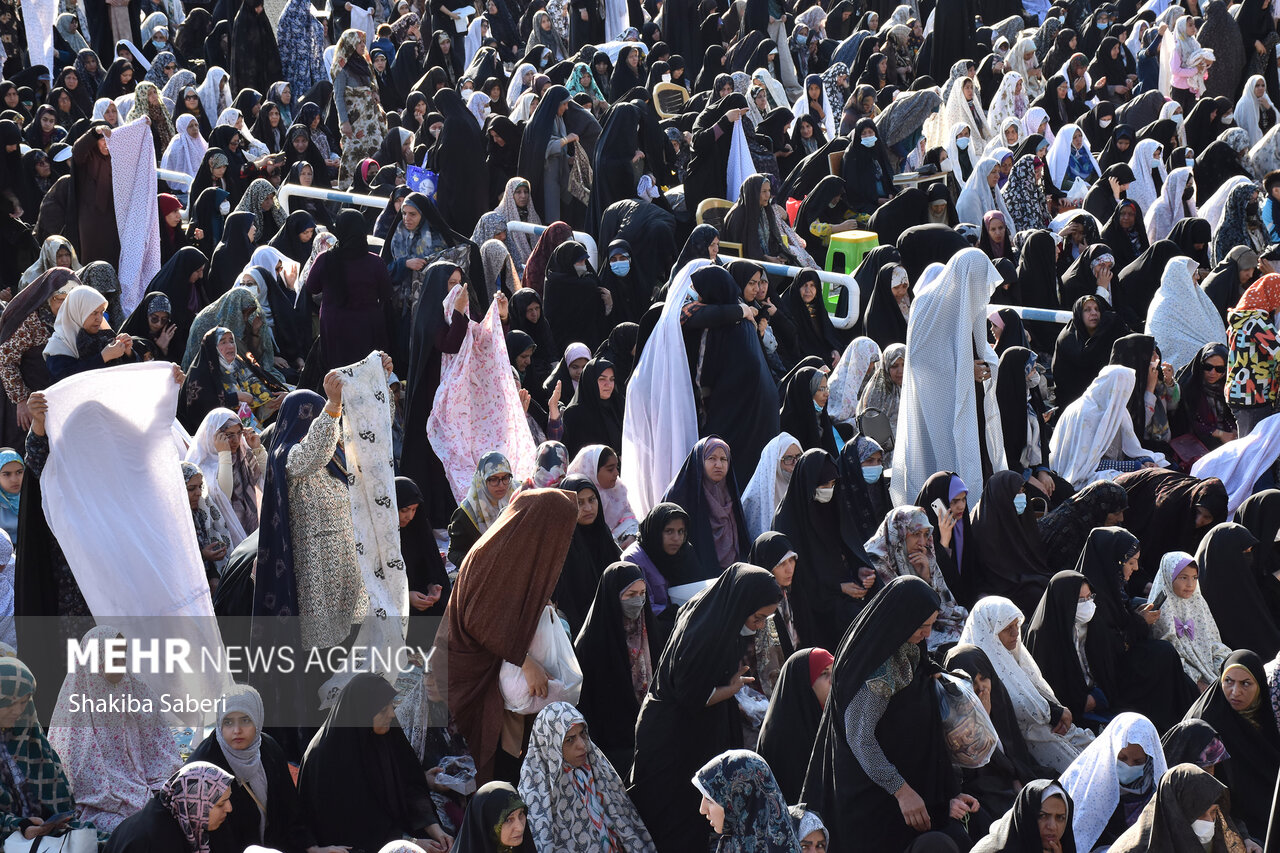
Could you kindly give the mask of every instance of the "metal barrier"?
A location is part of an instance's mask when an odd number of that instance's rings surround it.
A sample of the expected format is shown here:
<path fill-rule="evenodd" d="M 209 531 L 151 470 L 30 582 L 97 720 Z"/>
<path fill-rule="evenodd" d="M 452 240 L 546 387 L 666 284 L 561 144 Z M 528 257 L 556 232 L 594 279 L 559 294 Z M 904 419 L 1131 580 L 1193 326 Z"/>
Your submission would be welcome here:
<path fill-rule="evenodd" d="M 995 311 L 1008 309 L 1016 312 L 1025 320 L 1056 323 L 1065 325 L 1073 318 L 1070 311 L 995 304 L 989 304 L 989 309 Z"/>
<path fill-rule="evenodd" d="M 599 270 L 598 255 L 598 246 L 595 240 L 590 235 L 583 232 L 573 231 L 573 238 L 583 244 L 588 252 L 590 261 L 593 267 Z M 536 225 L 516 220 L 507 222 L 508 230 L 526 233 L 536 236 L 540 236 L 542 232 L 546 230 L 548 226 L 544 225 Z"/>
<path fill-rule="evenodd" d="M 385 208 L 390 198 L 359 194 L 355 194 L 327 188 L 315 187 L 306 187 L 294 184 L 282 184 L 277 190 L 278 199 L 287 214 L 291 212 L 289 208 L 288 200 L 292 197 L 296 196 L 340 203 L 348 206 L 353 205 L 368 207 Z"/>
<path fill-rule="evenodd" d="M 180 184 L 189 188 L 194 180 L 193 176 L 180 172 L 162 169 L 157 169 L 157 178 L 172 184 Z"/>

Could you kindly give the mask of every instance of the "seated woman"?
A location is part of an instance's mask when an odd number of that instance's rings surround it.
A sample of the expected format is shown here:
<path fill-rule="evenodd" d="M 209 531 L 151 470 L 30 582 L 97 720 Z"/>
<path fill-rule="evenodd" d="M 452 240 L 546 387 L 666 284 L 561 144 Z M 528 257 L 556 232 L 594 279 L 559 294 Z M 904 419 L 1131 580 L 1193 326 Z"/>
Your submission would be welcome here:
<path fill-rule="evenodd" d="M 99 348 L 89 343 L 81 353 L 82 332 L 94 335 L 112 332 L 104 317 L 108 300 L 92 287 L 81 285 L 71 291 L 55 319 L 53 333 L 44 349 L 45 362 L 50 375 L 55 382 L 74 374 L 108 365 L 113 362 L 124 363 L 131 361 L 132 342 L 127 334 L 116 335 L 109 345 Z"/>
<path fill-rule="evenodd" d="M 756 632 L 754 645 L 744 658 L 756 673 L 757 682 L 755 689 L 767 697 L 771 697 L 786 659 L 794 652 L 798 644 L 798 634 L 795 621 L 795 612 L 789 597 L 795 576 L 797 555 L 787 537 L 774 531 L 767 531 L 755 539 L 747 559 L 747 563 L 770 570 L 783 593 L 778 609 L 761 630 Z"/>
<path fill-rule="evenodd" d="M 129 672 L 113 675 L 78 666 L 64 679 L 48 729 L 48 744 L 54 749 L 75 792 L 77 818 L 109 833 L 128 817 L 146 806 L 151 797 L 182 764 L 173 735 L 157 708 L 160 701 L 148 685 Z M 107 642 L 124 636 L 114 628 L 99 625 L 88 632 L 81 641 L 81 648 L 95 647 L 104 656 Z M 130 699 L 139 701 L 138 707 L 154 709 L 129 712 L 123 710 Z"/>
<path fill-rule="evenodd" d="M 157 358 L 177 363 L 181 360 L 185 340 L 176 339 L 177 326 L 171 322 L 172 314 L 172 306 L 169 297 L 161 292 L 151 292 L 144 296 L 142 301 L 129 316 L 122 326 L 123 332 L 147 341 L 152 344 Z"/>
<path fill-rule="evenodd" d="M 443 615 L 451 587 L 442 557 L 425 513 L 419 514 L 424 497 L 412 479 L 401 476 L 395 478 L 396 500 L 398 515 L 400 550 L 405 563 L 408 582 L 410 608 L 406 639 L 406 644 L 425 650 L 434 642 L 439 617 Z"/>
<path fill-rule="evenodd" d="M 1280 734 L 1277 730 L 1276 716 L 1269 698 L 1263 661 L 1251 650 L 1238 650 L 1228 658 L 1218 679 L 1200 697 L 1187 713 L 1186 720 L 1201 719 L 1215 729 L 1231 759 L 1222 765 L 1222 780 L 1230 787 L 1232 794 L 1232 815 L 1236 822 L 1246 827 L 1249 835 L 1258 840 L 1264 836 L 1271 811 L 1273 782 L 1280 767 Z"/>
<path fill-rule="evenodd" d="M 800 265 L 792 252 L 772 214 L 772 189 L 769 176 L 755 173 L 742 183 L 737 201 L 726 214 L 721 231 L 722 239 L 742 245 L 742 258 L 787 265 Z"/>
<path fill-rule="evenodd" d="M 635 542 L 639 526 L 632 509 L 626 488 L 619 477 L 620 473 L 618 456 L 611 446 L 592 444 L 584 447 L 574 456 L 567 469 L 567 473 L 584 475 L 599 491 L 602 515 L 614 538 L 623 549 Z"/>
<path fill-rule="evenodd" d="M 1057 337 L 1052 360 L 1057 404 L 1064 407 L 1079 398 L 1108 362 L 1114 341 L 1128 332 L 1125 324 L 1109 304 L 1094 294 L 1079 296 L 1072 308 L 1072 319 Z"/>
<path fill-rule="evenodd" d="M 9 300 L 0 323 L 0 381 L 10 402 L 17 410 L 20 430 L 30 421 L 25 402 L 32 392 L 42 390 L 52 383 L 42 353 L 51 336 L 55 322 L 68 294 L 81 282 L 69 269 L 57 267 L 42 275 Z"/>
<path fill-rule="evenodd" d="M 702 795 L 701 811 L 718 838 L 717 849 L 795 850 L 799 848 L 785 800 L 769 766 L 759 754 L 748 750 L 734 749 L 720 754 L 705 764 L 693 778 L 692 783 Z"/>
<path fill-rule="evenodd" d="M 454 848 L 461 853 L 537 853 L 528 825 L 528 808 L 513 786 L 503 781 L 492 781 L 480 787 L 468 803 Z"/>
<path fill-rule="evenodd" d="M 1179 551 L 1164 554 L 1150 594 L 1151 600 L 1164 599 L 1157 620 L 1151 626 L 1153 636 L 1172 644 L 1181 658 L 1184 671 L 1202 693 L 1212 685 L 1221 673 L 1232 650 L 1223 644 L 1213 615 L 1198 586 L 1199 570 L 1192 555 Z"/>
<path fill-rule="evenodd" d="M 1070 797 L 1055 780 L 1039 779 L 1025 785 L 1018 793 L 1011 809 L 991 827 L 987 835 L 978 840 L 970 853 L 1011 853 L 1027 850 L 1069 850 L 1076 849 L 1072 824 L 1074 805 Z"/>
<path fill-rule="evenodd" d="M 936 618 L 928 638 L 928 647 L 930 652 L 941 645 L 959 640 L 968 613 L 967 609 L 957 603 L 951 592 L 934 556 L 933 528 L 920 507 L 895 507 L 886 515 L 874 537 L 864 544 L 881 583 L 886 584 L 897 577 L 912 576 L 922 579 L 930 586 L 938 601 Z"/>
<path fill-rule="evenodd" d="M 610 447 L 622 447 L 622 397 L 616 369 L 612 362 L 597 357 L 588 361 L 584 367 L 577 387 L 568 405 L 563 411 L 563 441 L 569 453 L 575 457 L 585 448 L 592 445 L 604 445 Z"/>
<path fill-rule="evenodd" d="M 742 558 L 750 548 L 751 540 L 747 534 L 738 485 L 730 466 L 730 448 L 726 442 L 715 436 L 707 436 L 696 443 L 662 497 L 663 502 L 672 502 L 683 508 L 690 518 L 688 536 L 702 566 L 701 578 L 714 576 L 717 567 L 723 569 Z"/>
<path fill-rule="evenodd" d="M 749 535 L 758 537 L 770 528 L 775 510 L 785 494 L 791 477 L 802 451 L 797 441 L 789 433 L 783 432 L 769 441 L 762 452 L 755 470 L 742 494 L 743 509 Z"/>
<path fill-rule="evenodd" d="M 11 448 L 0 448 L 0 526 L 10 538 L 11 543 L 16 543 L 19 518 L 22 483 L 25 471 L 25 463 L 21 454 Z"/>
<path fill-rule="evenodd" d="M 818 732 L 820 719 L 830 693 L 834 656 L 824 648 L 809 648 L 794 652 L 784 663 L 761 727 L 757 750 L 768 763 L 786 800 L 799 802 L 810 755 Z"/>
<path fill-rule="evenodd" d="M 210 834 L 221 826 L 232 811 L 231 798 L 235 777 L 210 763 L 198 761 L 183 765 L 139 811 L 124 820 L 114 831 L 103 849 L 106 853 L 150 853 L 157 850 L 182 851 L 186 853 L 205 853 L 210 850 Z"/>
<path fill-rule="evenodd" d="M 265 314 L 253 292 L 243 287 L 234 287 L 200 311 L 193 320 L 188 335 L 182 365 L 188 371 L 208 330 L 218 327 L 228 329 L 233 333 L 237 353 L 248 362 L 251 355 L 252 362 L 274 382 L 284 386 L 284 378 L 277 363 L 274 340 L 266 326 Z"/>
<path fill-rule="evenodd" d="M 184 461 L 180 463 L 198 546 L 211 592 L 216 593 L 221 578 L 226 569 L 226 560 L 232 549 L 232 537 L 228 527 L 228 518 L 218 506 L 212 503 L 206 488 L 206 480 L 199 467 L 192 463 Z"/>
<path fill-rule="evenodd" d="M 1144 448 L 1135 434 L 1127 405 L 1135 382 L 1134 371 L 1122 365 L 1107 365 L 1089 385 L 1082 396 L 1069 404 L 1059 418 L 1050 441 L 1050 465 L 1075 487 L 1080 488 L 1102 479 L 1111 479 L 1123 472 L 1166 466 L 1167 461 L 1163 455 Z"/>
<path fill-rule="evenodd" d="M 1262 847 L 1238 830 L 1238 822 L 1232 821 L 1237 810 L 1228 786 L 1200 768 L 1186 764 L 1179 766 L 1172 766 L 1157 788 L 1155 795 L 1143 810 L 1137 822 L 1122 834 L 1109 849 L 1115 853 L 1136 853 L 1155 849 L 1164 838 L 1179 849 L 1216 849 L 1260 851 Z"/>
<path fill-rule="evenodd" d="M 1020 633 L 1025 617 L 1009 599 L 990 595 L 977 602 L 965 625 L 959 641 L 974 644 L 986 654 L 1011 702 L 1018 730 L 1033 758 L 1058 773 L 1063 771 L 1094 738 L 1091 734 L 1075 725 L 1070 710 L 1060 704 L 1051 687 L 1044 679 L 1034 658 L 1021 642 Z"/>
<path fill-rule="evenodd" d="M 449 537 L 448 561 L 456 568 L 460 568 L 465 557 L 477 540 L 494 522 L 510 500 L 512 473 L 510 464 L 501 453 L 494 451 L 481 456 L 469 491 L 453 514 L 448 525 Z"/>
<path fill-rule="evenodd" d="M 592 741 L 622 775 L 629 771 L 634 751 L 635 721 L 662 649 L 642 569 L 633 563 L 617 562 L 607 567 L 602 574 L 585 621 L 575 640 L 575 650 L 583 676 L 582 688 L 578 706 L 592 732 Z"/>
<path fill-rule="evenodd" d="M 843 640 L 834 665 L 828 711 L 822 715 L 801 800 L 827 818 L 833 850 L 855 847 L 892 853 L 914 849 L 947 850 L 951 843 L 968 846 L 968 835 L 955 815 L 969 815 L 979 807 L 972 797 L 959 791 L 959 776 L 952 771 L 933 686 L 934 667 L 924 649 L 941 606 L 936 592 L 918 577 L 899 577 L 889 582 L 865 609 Z"/>
<path fill-rule="evenodd" d="M 829 368 L 841 358 L 842 345 L 822 299 L 822 284 L 816 270 L 804 270 L 797 274 L 787 289 L 782 294 L 780 308 L 795 327 L 796 331 L 795 353 L 791 353 L 795 362 L 808 356 L 816 356 Z"/>
<path fill-rule="evenodd" d="M 976 547 L 977 589 L 984 593 L 1002 596 L 1011 600 L 1022 613 L 1033 611 L 1044 591 L 1051 575 L 1033 512 L 1026 511 L 1030 496 L 1038 493 L 1015 471 L 998 471 L 988 479 L 983 495 L 973 513 L 974 543 Z"/>
<path fill-rule="evenodd" d="M 1059 778 L 1060 783 L 1076 804 L 1073 827 L 1078 851 L 1088 851 L 1110 844 L 1136 822 L 1143 809 L 1154 794 L 1167 769 L 1157 730 L 1150 720 L 1138 714 L 1125 713 L 1116 717 L 1095 741 L 1087 747 Z"/>
<path fill-rule="evenodd" d="M 237 338 L 231 329 L 219 326 L 209 330 L 199 342 L 197 353 L 190 363 L 179 400 L 178 419 L 188 429 L 194 432 L 211 411 L 220 408 L 236 412 L 246 410 L 249 416 L 246 420 L 250 429 L 261 430 L 263 422 L 272 419 L 289 390 L 260 368 L 251 355 L 246 358 L 237 352 Z"/>
<path fill-rule="evenodd" d="M 322 853 L 307 826 L 288 762 L 282 748 L 271 736 L 262 731 L 265 715 L 262 700 L 257 691 L 249 685 L 236 685 L 219 698 L 220 717 L 213 732 L 192 750 L 190 760 L 207 762 L 232 774 L 236 778 L 232 785 L 231 812 L 222 825 L 208 835 L 210 853 L 232 853 L 253 845 L 268 846 L 286 853 Z"/>
<path fill-rule="evenodd" d="M 711 756 L 742 744 L 742 726 L 736 702 L 730 701 L 744 683 L 746 668 L 740 664 L 748 638 L 743 634 L 758 631 L 777 608 L 782 593 L 770 572 L 737 562 L 685 606 L 643 703 L 636 726 L 636 747 L 629 791 L 659 850 L 698 850 L 705 830 L 694 806 L 698 793 L 686 782 Z"/>
<path fill-rule="evenodd" d="M 206 490 L 212 499 L 226 515 L 234 517 L 239 535 L 233 538 L 232 549 L 248 534 L 258 529 L 264 473 L 267 463 L 267 450 L 257 433 L 250 427 L 245 427 L 232 410 L 218 407 L 205 416 L 196 430 L 185 459 L 197 465 L 204 475 Z"/>
<path fill-rule="evenodd" d="M 930 476 L 917 494 L 914 505 L 923 512 L 927 524 L 932 526 L 933 556 L 950 591 L 961 604 L 972 604 L 976 597 L 976 590 L 972 588 L 977 580 L 977 547 L 968 505 L 968 486 L 956 473 L 943 470 Z"/>
<path fill-rule="evenodd" d="M 860 419 L 869 411 L 878 412 L 885 419 L 889 436 L 896 435 L 896 431 L 904 372 L 906 348 L 904 343 L 894 343 L 884 348 L 878 367 L 864 386 L 858 405 L 857 414 Z M 893 442 L 881 446 L 883 455 L 881 464 L 885 470 L 891 471 L 893 463 Z"/>
<path fill-rule="evenodd" d="M 1175 440 L 1179 434 L 1192 436 L 1203 445 L 1203 451 L 1211 450 L 1237 437 L 1238 430 L 1235 418 L 1226 401 L 1226 380 L 1229 355 L 1227 345 L 1220 343 L 1211 343 L 1205 345 L 1190 362 L 1178 371 L 1177 380 L 1182 393 L 1175 424 Z"/>
<path fill-rule="evenodd" d="M 619 560 L 620 552 L 601 513 L 599 490 L 583 475 L 570 474 L 557 487 L 574 494 L 578 509 L 578 517 L 572 541 L 552 597 L 560 617 L 568 623 L 570 637 L 576 636 L 583 624 L 593 600 L 600 577 L 605 567 Z"/>
<path fill-rule="evenodd" d="M 830 398 L 828 375 L 826 371 L 811 367 L 801 367 L 794 372 L 789 382 L 784 382 L 779 421 L 782 430 L 795 436 L 801 447 L 807 450 L 820 449 L 837 458 L 853 430 L 847 424 L 836 424 L 828 412 L 827 405 Z"/>
<path fill-rule="evenodd" d="M 395 689 L 379 674 L 359 673 L 347 683 L 333 705 L 326 720 L 306 750 L 298 778 L 298 795 L 306 824 L 321 845 L 377 850 L 387 843 L 408 837 L 422 839 L 425 846 L 435 850 L 448 849 L 452 841 L 440 826 L 426 778 L 402 729 L 395 723 Z M 355 786 L 333 786 L 334 779 L 361 780 Z M 299 836 L 291 833 L 289 840 L 296 845 Z"/>
<path fill-rule="evenodd" d="M 1076 565 L 1089 533 L 1095 527 L 1121 525 L 1128 503 L 1127 494 L 1122 487 L 1108 480 L 1099 480 L 1081 489 L 1037 522 L 1049 566 L 1054 573 L 1072 568 Z"/>
<path fill-rule="evenodd" d="M 521 797 L 528 805 L 528 830 L 539 850 L 570 850 L 596 847 L 639 853 L 654 853 L 653 842 L 630 799 L 616 770 L 591 738 L 583 714 L 567 702 L 554 702 L 542 709 L 534 721 L 528 748 L 521 768 L 519 789 Z"/>
<path fill-rule="evenodd" d="M 689 539 L 691 525 L 690 514 L 675 502 L 661 502 L 651 509 L 639 526 L 637 539 L 623 551 L 622 560 L 640 566 L 644 574 L 650 606 L 655 616 L 659 616 L 663 638 L 667 635 L 675 621 L 676 607 L 672 606 L 668 594 L 669 588 L 705 579 L 714 570 L 702 563 Z"/>

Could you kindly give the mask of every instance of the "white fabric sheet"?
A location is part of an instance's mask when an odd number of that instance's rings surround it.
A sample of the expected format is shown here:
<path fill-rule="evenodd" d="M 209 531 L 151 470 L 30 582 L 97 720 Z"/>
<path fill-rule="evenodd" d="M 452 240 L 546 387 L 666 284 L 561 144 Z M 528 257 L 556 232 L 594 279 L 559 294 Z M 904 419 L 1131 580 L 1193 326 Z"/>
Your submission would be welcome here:
<path fill-rule="evenodd" d="M 46 427 L 52 451 L 41 478 L 44 514 L 58 541 L 96 622 L 118 627 L 126 636 L 144 641 L 178 638 L 188 641 L 193 651 L 192 673 L 152 674 L 144 670 L 138 675 L 159 694 L 215 699 L 232 685 L 229 676 L 200 666 L 200 649 L 219 656 L 222 646 L 171 429 L 179 390 L 167 361 L 115 366 L 72 376 L 47 389 L 48 412 Z M 186 723 L 202 723 L 198 714 L 183 717 Z"/>
<path fill-rule="evenodd" d="M 1233 513 L 1252 493 L 1255 482 L 1280 456 L 1280 416 L 1272 415 L 1259 422 L 1247 436 L 1226 443 L 1204 455 L 1192 466 L 1192 475 L 1201 479 L 1216 477 L 1224 483 L 1228 492 L 1228 512 Z"/>
<path fill-rule="evenodd" d="M 134 309 L 141 300 L 149 283 L 161 267 L 161 256 L 157 191 L 157 172 L 153 139 L 150 126 L 144 116 L 114 130 L 107 142 L 111 156 L 115 213 L 121 248 L 117 271 L 121 289 L 121 305 L 126 314 Z"/>
<path fill-rule="evenodd" d="M 53 36 L 55 23 L 58 13 L 58 5 L 56 0 L 21 0 L 21 11 L 26 33 L 27 47 L 31 62 L 45 67 L 56 74 L 54 58 L 54 40 Z"/>

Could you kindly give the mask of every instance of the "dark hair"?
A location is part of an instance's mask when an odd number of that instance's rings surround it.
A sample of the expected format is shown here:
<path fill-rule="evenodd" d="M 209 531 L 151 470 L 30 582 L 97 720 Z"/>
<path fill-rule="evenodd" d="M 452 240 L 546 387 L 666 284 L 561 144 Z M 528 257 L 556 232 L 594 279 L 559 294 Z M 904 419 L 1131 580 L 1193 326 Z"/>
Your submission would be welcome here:
<path fill-rule="evenodd" d="M 1274 170 L 1264 175 L 1264 188 L 1268 194 L 1278 185 L 1280 185 L 1280 170 Z"/>

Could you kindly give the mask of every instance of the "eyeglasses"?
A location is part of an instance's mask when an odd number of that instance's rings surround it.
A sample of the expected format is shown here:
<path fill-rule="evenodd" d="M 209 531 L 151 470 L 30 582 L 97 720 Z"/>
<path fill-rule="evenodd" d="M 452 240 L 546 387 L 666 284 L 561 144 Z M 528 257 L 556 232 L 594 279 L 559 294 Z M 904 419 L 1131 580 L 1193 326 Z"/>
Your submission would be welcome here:
<path fill-rule="evenodd" d="M 781 457 L 781 462 L 784 464 L 793 465 L 797 463 L 801 455 L 796 455 L 785 455 Z"/>
<path fill-rule="evenodd" d="M 491 485 L 506 485 L 510 483 L 512 479 L 512 474 L 501 474 L 492 476 L 486 479 L 486 482 Z"/>
<path fill-rule="evenodd" d="M 1203 367 L 1203 371 L 1207 373 L 1225 373 L 1225 365 L 1221 366 L 1212 364 L 1205 364 Z"/>
<path fill-rule="evenodd" d="M 1078 599 L 1078 603 L 1093 602 L 1096 598 L 1096 594 L 1091 594 L 1085 597 L 1081 597 Z"/>

